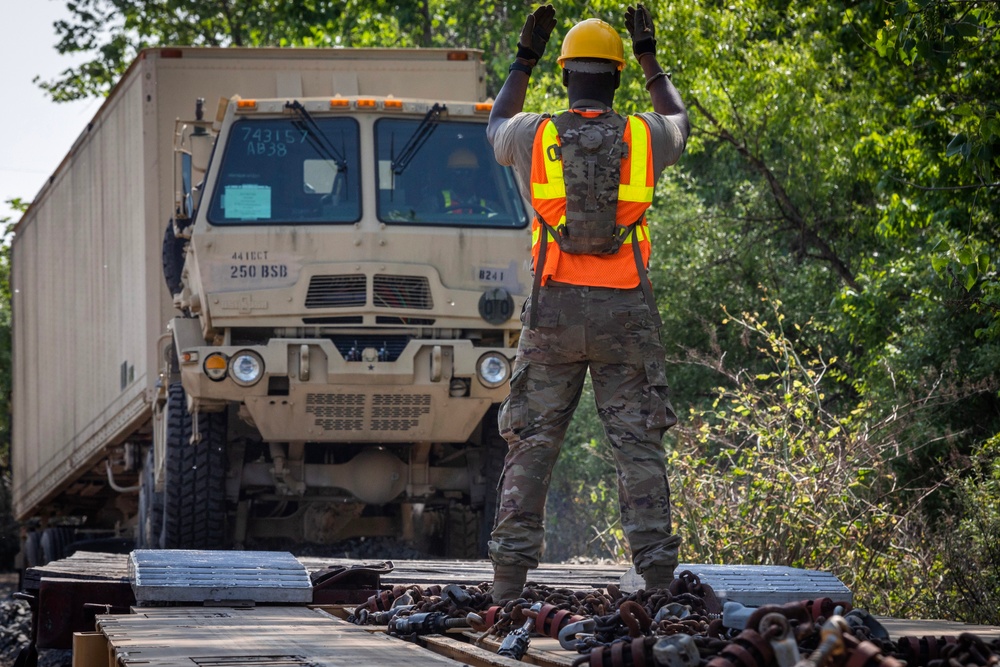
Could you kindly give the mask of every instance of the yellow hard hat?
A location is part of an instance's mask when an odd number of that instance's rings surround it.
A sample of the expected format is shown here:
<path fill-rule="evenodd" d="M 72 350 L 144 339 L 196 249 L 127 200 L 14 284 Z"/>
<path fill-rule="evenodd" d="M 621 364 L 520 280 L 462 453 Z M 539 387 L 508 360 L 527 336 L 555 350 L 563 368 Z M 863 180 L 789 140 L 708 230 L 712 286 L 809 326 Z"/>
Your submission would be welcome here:
<path fill-rule="evenodd" d="M 464 148 L 460 148 L 453 151 L 449 156 L 447 166 L 450 169 L 478 169 L 479 165 L 477 156 L 471 150 Z"/>
<path fill-rule="evenodd" d="M 568 31 L 562 43 L 561 52 L 557 61 L 561 67 L 565 67 L 565 60 L 580 58 L 596 58 L 608 60 L 618 63 L 618 70 L 622 70 L 625 64 L 623 43 L 621 37 L 613 27 L 600 19 L 592 18 L 579 22 Z"/>

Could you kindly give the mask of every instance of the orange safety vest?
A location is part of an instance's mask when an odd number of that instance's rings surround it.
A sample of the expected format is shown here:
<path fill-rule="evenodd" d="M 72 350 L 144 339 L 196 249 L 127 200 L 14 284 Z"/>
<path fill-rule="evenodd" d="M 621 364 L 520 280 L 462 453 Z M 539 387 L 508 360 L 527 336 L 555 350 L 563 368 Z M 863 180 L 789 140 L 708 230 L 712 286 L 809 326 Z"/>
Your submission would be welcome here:
<path fill-rule="evenodd" d="M 632 243 L 637 237 L 644 269 L 649 264 L 650 238 L 645 213 L 652 201 L 655 182 L 652 163 L 652 150 L 650 132 L 645 122 L 637 116 L 628 116 L 623 138 L 628 147 L 627 156 L 622 160 L 616 217 L 617 224 L 627 226 L 636 223 L 636 235 L 629 234 L 617 253 L 608 255 L 572 254 L 561 251 L 552 233 L 546 230 L 538 219 L 539 215 L 556 230 L 566 222 L 566 191 L 560 151 L 549 148 L 562 145 L 555 125 L 550 117 L 543 120 L 536 132 L 533 146 L 531 176 L 531 200 L 536 215 L 532 225 L 532 253 L 535 272 L 541 271 L 540 284 L 544 285 L 550 280 L 569 284 L 628 289 L 640 286 L 640 275 Z M 543 232 L 548 235 L 543 268 L 538 266 L 539 252 Z M 590 117 L 601 115 L 599 111 L 570 111 Z"/>

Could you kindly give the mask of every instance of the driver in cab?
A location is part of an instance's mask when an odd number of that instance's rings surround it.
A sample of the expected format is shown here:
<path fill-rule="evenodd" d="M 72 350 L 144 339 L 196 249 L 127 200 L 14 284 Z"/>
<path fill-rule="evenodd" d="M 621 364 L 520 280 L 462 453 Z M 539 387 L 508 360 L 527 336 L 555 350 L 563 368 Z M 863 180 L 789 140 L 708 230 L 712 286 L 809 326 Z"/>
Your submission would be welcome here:
<path fill-rule="evenodd" d="M 483 176 L 480 172 L 479 157 L 472 151 L 466 148 L 457 148 L 450 153 L 444 169 L 440 173 L 440 188 L 431 204 L 431 209 L 441 213 L 457 215 L 490 215 L 495 209 L 480 193 L 480 186 Z"/>

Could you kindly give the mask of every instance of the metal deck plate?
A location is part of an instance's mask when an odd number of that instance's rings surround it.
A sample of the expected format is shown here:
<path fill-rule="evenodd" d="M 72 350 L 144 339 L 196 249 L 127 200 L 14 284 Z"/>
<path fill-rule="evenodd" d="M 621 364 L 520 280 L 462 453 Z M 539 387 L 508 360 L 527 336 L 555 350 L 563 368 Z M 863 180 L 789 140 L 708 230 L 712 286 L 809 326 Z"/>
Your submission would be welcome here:
<path fill-rule="evenodd" d="M 250 551 L 172 550 L 135 550 L 129 555 L 128 574 L 137 602 L 170 602 L 243 601 L 295 603 L 308 603 L 312 601 L 311 581 L 305 567 L 288 552 Z"/>
<path fill-rule="evenodd" d="M 709 585 L 720 599 L 734 601 L 751 607 L 825 598 L 853 603 L 853 594 L 833 573 L 782 566 L 762 565 L 736 565 L 680 564 L 676 569 L 676 574 L 688 570 L 697 575 L 702 582 Z M 633 591 L 644 586 L 643 579 L 635 573 L 634 568 L 630 568 L 620 579 L 622 590 Z"/>

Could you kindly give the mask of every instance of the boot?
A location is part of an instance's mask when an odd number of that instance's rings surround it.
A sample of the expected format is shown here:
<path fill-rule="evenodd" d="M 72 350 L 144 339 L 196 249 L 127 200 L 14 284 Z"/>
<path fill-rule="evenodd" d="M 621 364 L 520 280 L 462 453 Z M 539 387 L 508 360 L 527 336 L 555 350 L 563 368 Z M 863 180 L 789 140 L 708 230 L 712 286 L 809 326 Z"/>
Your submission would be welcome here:
<path fill-rule="evenodd" d="M 645 584 L 645 590 L 660 589 L 667 589 L 674 578 L 674 573 L 675 567 L 672 565 L 654 565 L 646 568 L 642 574 Z"/>
<path fill-rule="evenodd" d="M 494 603 L 504 600 L 516 599 L 520 597 L 526 583 L 528 568 L 520 566 L 506 565 L 494 565 L 494 579 L 491 594 Z"/>

